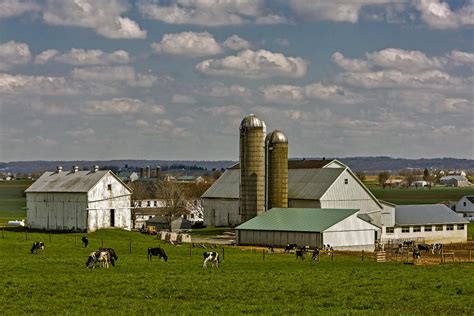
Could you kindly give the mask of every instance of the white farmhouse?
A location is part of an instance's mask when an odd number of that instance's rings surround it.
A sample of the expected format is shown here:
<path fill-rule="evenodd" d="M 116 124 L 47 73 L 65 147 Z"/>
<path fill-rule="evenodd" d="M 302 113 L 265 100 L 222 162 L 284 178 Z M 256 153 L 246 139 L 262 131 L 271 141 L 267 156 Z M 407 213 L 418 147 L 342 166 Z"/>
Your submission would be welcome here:
<path fill-rule="evenodd" d="M 117 227 L 131 230 L 131 197 L 132 191 L 115 175 L 110 171 L 100 171 L 96 165 L 92 171 L 79 171 L 79 167 L 75 167 L 70 171 L 64 171 L 59 166 L 56 172 L 46 172 L 26 190 L 28 227 L 35 229 L 70 231 L 86 231 L 90 232 L 104 228 Z"/>
<path fill-rule="evenodd" d="M 453 207 L 454 211 L 460 214 L 465 218 L 472 221 L 474 220 L 474 196 L 465 196 L 459 200 Z"/>
<path fill-rule="evenodd" d="M 382 234 L 382 242 L 387 243 L 387 242 L 398 243 L 405 240 L 414 240 L 418 242 L 428 243 L 467 242 L 467 223 L 469 222 L 443 204 L 437 204 L 435 205 L 408 205 L 396 206 L 395 211 L 395 221 L 394 226 L 390 226 L 384 227 L 384 231 Z"/>

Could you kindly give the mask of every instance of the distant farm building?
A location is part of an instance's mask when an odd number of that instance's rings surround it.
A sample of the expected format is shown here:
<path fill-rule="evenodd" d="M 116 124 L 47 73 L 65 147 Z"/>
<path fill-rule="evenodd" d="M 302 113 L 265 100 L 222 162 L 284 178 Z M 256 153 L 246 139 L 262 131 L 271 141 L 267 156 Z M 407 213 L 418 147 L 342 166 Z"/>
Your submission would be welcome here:
<path fill-rule="evenodd" d="M 468 221 L 461 216 L 442 204 L 434 205 L 404 205 L 395 207 L 395 225 L 392 227 L 385 227 L 385 231 L 382 240 L 384 242 L 392 241 L 397 243 L 406 240 L 413 240 L 425 243 L 467 242 L 467 225 Z"/>
<path fill-rule="evenodd" d="M 313 247 L 322 247 L 323 244 L 330 244 L 334 249 L 345 250 L 366 250 L 373 251 L 376 239 L 377 232 L 379 228 L 362 219 L 357 215 L 358 209 L 324 209 L 302 208 L 274 208 L 236 227 L 237 237 L 237 243 L 244 245 L 264 245 L 271 244 L 275 246 L 284 246 L 290 243 L 295 243 L 299 245 L 307 245 Z"/>
<path fill-rule="evenodd" d="M 139 175 L 138 173 L 134 171 L 129 171 L 125 170 L 123 171 L 119 171 L 117 175 L 122 181 L 126 183 L 135 181 L 139 179 Z"/>
<path fill-rule="evenodd" d="M 69 171 L 64 171 L 59 166 L 56 172 L 46 172 L 40 177 L 26 190 L 27 210 L 27 220 L 29 228 L 50 230 L 69 231 L 93 231 L 104 228 L 116 227 L 127 229 L 131 229 L 131 197 L 132 191 L 114 174 L 110 171 L 101 171 L 96 167 L 90 171 L 81 171 L 76 167 Z"/>
<path fill-rule="evenodd" d="M 447 175 L 449 176 L 444 176 L 440 178 L 439 182 L 443 185 L 457 187 L 466 187 L 471 185 L 471 184 L 468 179 L 464 176 L 458 175 Z"/>
<path fill-rule="evenodd" d="M 462 198 L 455 204 L 452 207 L 453 210 L 461 215 L 466 219 L 473 221 L 474 221 L 474 196 L 465 196 Z"/>
<path fill-rule="evenodd" d="M 389 179 L 384 182 L 385 186 L 392 188 L 398 188 L 403 186 L 406 185 L 406 181 L 405 181 L 401 179 Z"/>

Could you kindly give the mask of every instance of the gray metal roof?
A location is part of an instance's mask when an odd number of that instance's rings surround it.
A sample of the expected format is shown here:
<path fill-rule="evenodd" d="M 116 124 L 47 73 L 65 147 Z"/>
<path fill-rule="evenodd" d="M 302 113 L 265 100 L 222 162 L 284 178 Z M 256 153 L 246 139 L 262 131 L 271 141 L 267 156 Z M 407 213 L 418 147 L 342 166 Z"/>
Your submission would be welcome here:
<path fill-rule="evenodd" d="M 241 123 L 240 128 L 264 128 L 266 127 L 264 121 L 259 118 L 253 114 L 251 114 L 243 118 Z"/>
<path fill-rule="evenodd" d="M 288 199 L 320 199 L 323 195 L 345 169 L 343 168 L 323 168 L 321 169 L 292 169 L 288 170 Z M 239 199 L 239 193 L 240 169 L 227 169 L 224 173 L 202 196 L 202 198 L 220 198 Z"/>
<path fill-rule="evenodd" d="M 458 181 L 468 181 L 468 180 L 465 176 L 457 175 L 447 175 L 449 176 L 444 176 L 440 178 L 440 181 L 447 181 L 453 179 L 454 179 Z"/>
<path fill-rule="evenodd" d="M 111 171 L 106 170 L 100 170 L 95 172 L 89 171 L 80 171 L 74 172 L 70 171 L 54 172 L 46 172 L 37 179 L 25 192 L 29 193 L 34 192 L 70 192 L 74 193 L 83 192 L 87 192 L 94 187 L 95 184 L 105 175 Z"/>
<path fill-rule="evenodd" d="M 275 130 L 267 134 L 265 141 L 266 144 L 287 143 L 288 143 L 288 140 L 286 135 L 282 132 L 278 130 Z"/>
<path fill-rule="evenodd" d="M 395 208 L 395 225 L 399 226 L 410 225 L 442 224 L 469 223 L 463 217 L 443 204 L 429 204 L 425 205 L 400 205 Z"/>

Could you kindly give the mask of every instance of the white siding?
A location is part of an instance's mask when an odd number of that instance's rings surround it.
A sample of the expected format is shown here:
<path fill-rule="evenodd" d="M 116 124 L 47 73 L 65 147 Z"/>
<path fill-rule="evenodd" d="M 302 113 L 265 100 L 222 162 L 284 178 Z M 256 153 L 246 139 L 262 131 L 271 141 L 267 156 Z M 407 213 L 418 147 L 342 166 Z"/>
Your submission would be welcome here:
<path fill-rule="evenodd" d="M 323 244 L 330 244 L 335 249 L 361 250 L 363 249 L 373 251 L 375 243 L 375 236 L 378 229 L 377 227 L 366 222 L 357 217 L 357 214 L 354 214 L 327 229 L 323 233 Z"/>
<path fill-rule="evenodd" d="M 88 193 L 88 231 L 94 231 L 98 229 L 111 227 L 111 210 L 114 210 L 115 217 L 114 220 L 114 226 L 131 230 L 131 194 L 124 185 L 120 182 L 111 173 L 107 173 Z M 107 189 L 110 184 L 111 186 L 111 190 Z"/>
<path fill-rule="evenodd" d="M 204 215 L 204 226 L 233 226 L 237 225 L 241 223 L 241 217 L 239 213 L 239 199 L 213 199 L 203 198 L 202 200 Z"/>
<path fill-rule="evenodd" d="M 465 197 L 464 197 L 459 200 L 459 201 L 455 206 L 455 211 L 463 215 L 463 217 L 470 217 L 474 216 L 474 204 L 471 202 Z"/>
<path fill-rule="evenodd" d="M 87 197 L 86 193 L 26 193 L 27 205 L 27 217 L 28 227 L 35 229 L 60 230 L 83 230 L 87 229 L 86 221 L 87 217 Z"/>
<path fill-rule="evenodd" d="M 384 226 L 393 227 L 395 224 L 395 207 L 381 202 L 381 203 L 383 207 L 381 217 L 381 225 Z"/>
<path fill-rule="evenodd" d="M 425 243 L 434 243 L 439 242 L 444 243 L 448 243 L 467 242 L 467 225 L 463 223 L 464 227 L 463 231 L 457 229 L 457 224 L 454 224 L 454 230 L 449 231 L 445 230 L 447 225 L 443 225 L 443 231 L 436 231 L 435 228 L 436 225 L 428 225 L 433 227 L 431 232 L 425 232 L 424 229 L 425 225 L 421 225 L 421 232 L 413 232 L 413 226 L 410 226 L 410 232 L 406 233 L 402 233 L 402 227 L 395 227 L 393 234 L 387 234 L 384 232 L 382 239 L 383 242 L 391 241 L 410 240 L 410 239 L 422 241 L 424 240 Z"/>

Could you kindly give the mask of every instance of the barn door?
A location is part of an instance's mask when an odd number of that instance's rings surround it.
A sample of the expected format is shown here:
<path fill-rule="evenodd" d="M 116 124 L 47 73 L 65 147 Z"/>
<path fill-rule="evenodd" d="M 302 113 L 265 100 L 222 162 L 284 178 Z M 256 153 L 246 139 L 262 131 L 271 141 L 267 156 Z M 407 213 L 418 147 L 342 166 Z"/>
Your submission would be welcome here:
<path fill-rule="evenodd" d="M 115 227 L 115 209 L 111 209 L 110 212 L 110 227 Z"/>

